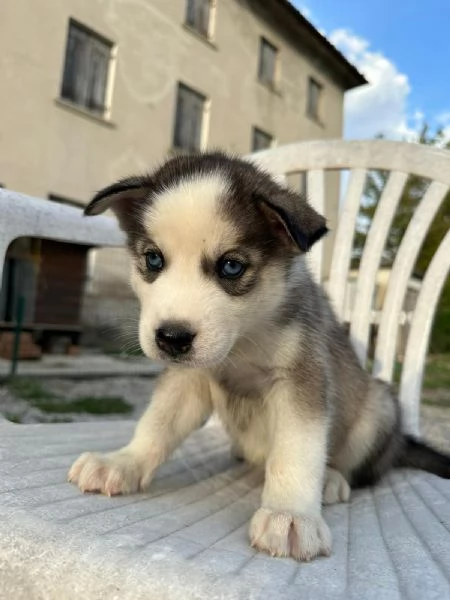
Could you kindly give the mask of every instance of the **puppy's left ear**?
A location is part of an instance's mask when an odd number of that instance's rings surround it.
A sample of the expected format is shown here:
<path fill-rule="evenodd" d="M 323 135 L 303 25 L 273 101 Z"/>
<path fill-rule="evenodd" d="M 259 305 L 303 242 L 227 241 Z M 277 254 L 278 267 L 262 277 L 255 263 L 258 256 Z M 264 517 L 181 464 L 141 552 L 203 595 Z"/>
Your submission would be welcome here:
<path fill-rule="evenodd" d="M 275 234 L 285 243 L 296 251 L 306 252 L 320 239 L 328 232 L 325 218 L 312 208 L 302 196 L 287 189 L 280 188 L 277 192 L 267 197 L 258 195 L 257 200 L 259 207 Z"/>
<path fill-rule="evenodd" d="M 85 209 L 84 214 L 88 216 L 98 215 L 104 212 L 108 209 L 112 210 L 117 218 L 122 229 L 127 230 L 131 225 L 144 201 L 148 199 L 150 193 L 152 188 L 152 180 L 148 177 L 144 177 L 136 176 L 123 179 L 99 191 L 92 199 Z"/>

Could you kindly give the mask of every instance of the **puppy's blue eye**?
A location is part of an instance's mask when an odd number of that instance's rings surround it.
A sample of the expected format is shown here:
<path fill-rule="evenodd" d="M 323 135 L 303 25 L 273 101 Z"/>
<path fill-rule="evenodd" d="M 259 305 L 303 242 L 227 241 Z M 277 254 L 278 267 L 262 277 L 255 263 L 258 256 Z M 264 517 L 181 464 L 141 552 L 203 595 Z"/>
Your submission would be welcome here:
<path fill-rule="evenodd" d="M 157 272 L 161 271 L 164 265 L 164 260 L 162 254 L 157 251 L 153 250 L 148 252 L 145 254 L 146 260 L 146 265 L 149 271 Z"/>
<path fill-rule="evenodd" d="M 220 277 L 230 279 L 236 279 L 243 275 L 246 268 L 246 265 L 239 261 L 234 259 L 220 259 L 218 266 L 218 273 Z"/>

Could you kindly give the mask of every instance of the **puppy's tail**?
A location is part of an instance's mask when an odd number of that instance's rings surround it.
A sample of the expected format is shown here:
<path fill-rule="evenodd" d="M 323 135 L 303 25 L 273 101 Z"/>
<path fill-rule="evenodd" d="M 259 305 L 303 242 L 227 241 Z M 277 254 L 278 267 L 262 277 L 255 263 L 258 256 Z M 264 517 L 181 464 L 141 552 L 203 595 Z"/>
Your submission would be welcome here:
<path fill-rule="evenodd" d="M 450 479 L 450 456 L 435 450 L 425 443 L 409 435 L 404 435 L 404 445 L 396 460 L 396 466 L 401 467 L 410 467 L 426 471 L 434 474 L 442 478 Z"/>

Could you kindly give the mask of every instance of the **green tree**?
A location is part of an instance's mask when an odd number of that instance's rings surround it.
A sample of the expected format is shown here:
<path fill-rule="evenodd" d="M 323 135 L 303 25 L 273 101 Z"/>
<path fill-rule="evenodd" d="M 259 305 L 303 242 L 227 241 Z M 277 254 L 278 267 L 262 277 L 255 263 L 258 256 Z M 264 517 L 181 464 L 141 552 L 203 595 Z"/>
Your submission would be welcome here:
<path fill-rule="evenodd" d="M 392 267 L 399 246 L 414 212 L 419 205 L 429 185 L 429 181 L 423 178 L 415 176 L 410 176 L 407 181 L 387 238 L 381 261 L 381 267 Z M 382 171 L 371 171 L 368 175 L 363 199 L 359 214 L 352 255 L 352 267 L 358 268 L 367 235 L 385 185 L 390 172 Z M 417 277 L 422 278 L 435 252 L 450 226 L 450 193 L 448 193 L 441 205 L 433 221 L 419 253 L 413 273 Z M 450 351 L 450 279 L 447 279 L 440 301 L 433 330 L 431 345 L 431 350 L 439 352 Z M 425 123 L 418 133 L 414 142 L 430 146 L 434 146 L 450 150 L 450 141 L 445 139 L 444 131 L 440 128 L 433 130 Z"/>

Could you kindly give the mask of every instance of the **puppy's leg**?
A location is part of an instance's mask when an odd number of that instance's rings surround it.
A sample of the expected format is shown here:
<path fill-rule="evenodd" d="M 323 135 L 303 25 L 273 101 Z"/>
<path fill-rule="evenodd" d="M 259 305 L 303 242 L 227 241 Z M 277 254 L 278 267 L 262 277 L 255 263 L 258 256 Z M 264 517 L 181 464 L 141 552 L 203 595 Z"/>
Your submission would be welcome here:
<path fill-rule="evenodd" d="M 253 516 L 250 527 L 250 537 L 252 545 L 275 556 L 291 556 L 298 560 L 310 560 L 319 555 L 329 555 L 331 548 L 331 533 L 321 515 L 321 500 L 326 458 L 327 421 L 318 396 L 317 409 L 313 398 L 309 398 L 302 407 L 297 391 L 284 382 L 277 386 L 274 397 L 268 398 L 268 417 L 273 425 L 271 447 L 266 465 L 266 477 L 262 497 L 262 506 Z"/>
<path fill-rule="evenodd" d="M 162 375 L 149 406 L 137 425 L 134 436 L 128 445 L 115 452 L 105 454 L 85 453 L 80 456 L 69 471 L 68 479 L 79 486 L 83 492 L 100 492 L 108 495 L 129 494 L 148 487 L 155 471 L 187 436 L 204 422 L 211 413 L 212 409 L 210 389 L 208 378 L 202 371 L 187 369 L 171 369 Z"/>
<path fill-rule="evenodd" d="M 335 469 L 328 467 L 326 468 L 325 479 L 323 489 L 323 499 L 322 501 L 324 505 L 329 505 L 342 502 L 348 502 L 351 491 L 350 487 L 347 481 L 341 473 Z"/>

